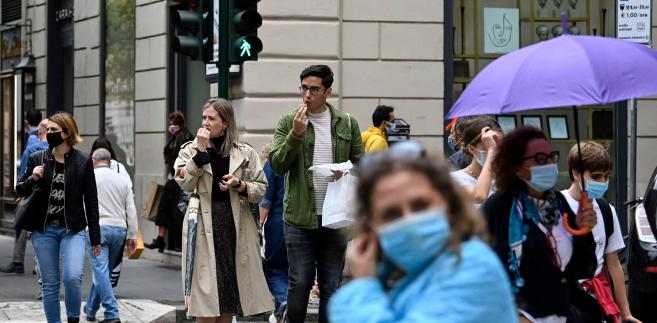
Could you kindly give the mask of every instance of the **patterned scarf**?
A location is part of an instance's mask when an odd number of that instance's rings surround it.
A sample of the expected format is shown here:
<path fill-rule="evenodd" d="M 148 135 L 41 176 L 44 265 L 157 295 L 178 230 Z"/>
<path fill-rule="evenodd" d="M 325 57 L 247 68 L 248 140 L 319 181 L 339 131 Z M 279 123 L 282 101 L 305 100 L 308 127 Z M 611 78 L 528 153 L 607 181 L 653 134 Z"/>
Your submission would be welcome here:
<path fill-rule="evenodd" d="M 524 279 L 521 277 L 519 269 L 522 257 L 522 243 L 527 239 L 526 235 L 529 231 L 529 226 L 523 223 L 524 218 L 530 219 L 535 225 L 550 228 L 557 224 L 561 216 L 563 207 L 557 198 L 555 191 L 549 189 L 546 193 L 546 199 L 542 200 L 536 199 L 529 196 L 525 192 L 521 192 L 514 196 L 510 213 L 509 226 L 509 245 L 510 249 L 508 257 L 508 267 L 512 274 L 512 288 L 516 295 L 524 285 Z"/>

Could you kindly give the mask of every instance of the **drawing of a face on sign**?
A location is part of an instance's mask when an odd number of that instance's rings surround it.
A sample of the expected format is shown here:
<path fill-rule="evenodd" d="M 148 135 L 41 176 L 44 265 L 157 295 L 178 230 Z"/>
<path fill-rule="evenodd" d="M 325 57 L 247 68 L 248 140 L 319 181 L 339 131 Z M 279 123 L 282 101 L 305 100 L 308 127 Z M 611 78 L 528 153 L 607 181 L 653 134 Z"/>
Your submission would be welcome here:
<path fill-rule="evenodd" d="M 517 8 L 484 8 L 485 53 L 507 53 L 518 48 L 519 44 L 519 12 Z"/>

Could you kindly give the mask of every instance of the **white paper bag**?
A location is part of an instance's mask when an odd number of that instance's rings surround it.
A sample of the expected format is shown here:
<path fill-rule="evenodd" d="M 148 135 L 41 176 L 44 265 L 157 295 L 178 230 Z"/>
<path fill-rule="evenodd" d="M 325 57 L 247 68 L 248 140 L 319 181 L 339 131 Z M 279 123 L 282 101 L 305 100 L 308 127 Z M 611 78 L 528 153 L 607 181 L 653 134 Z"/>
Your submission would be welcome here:
<path fill-rule="evenodd" d="M 322 210 L 322 226 L 334 229 L 344 228 L 355 223 L 356 194 L 357 178 L 347 173 L 342 176 L 339 180 L 330 183 L 329 181 Z"/>

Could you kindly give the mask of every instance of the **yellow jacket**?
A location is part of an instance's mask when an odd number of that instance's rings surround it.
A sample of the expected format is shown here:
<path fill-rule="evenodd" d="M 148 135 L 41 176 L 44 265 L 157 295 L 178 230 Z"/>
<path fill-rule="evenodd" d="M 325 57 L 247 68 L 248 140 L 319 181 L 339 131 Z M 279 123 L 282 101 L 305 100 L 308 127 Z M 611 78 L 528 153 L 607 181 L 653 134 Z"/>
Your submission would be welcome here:
<path fill-rule="evenodd" d="M 364 146 L 366 153 L 369 153 L 386 150 L 388 149 L 388 145 L 385 133 L 377 127 L 369 127 L 366 131 L 362 132 L 361 136 Z"/>

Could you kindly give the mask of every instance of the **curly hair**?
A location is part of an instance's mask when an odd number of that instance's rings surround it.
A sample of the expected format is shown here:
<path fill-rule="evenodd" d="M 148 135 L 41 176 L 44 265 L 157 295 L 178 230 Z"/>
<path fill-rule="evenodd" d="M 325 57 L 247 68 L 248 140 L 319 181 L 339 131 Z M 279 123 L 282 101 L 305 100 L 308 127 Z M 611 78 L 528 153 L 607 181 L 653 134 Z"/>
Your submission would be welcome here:
<path fill-rule="evenodd" d="M 528 126 L 521 126 L 504 136 L 492 164 L 492 169 L 495 176 L 495 180 L 497 191 L 501 192 L 514 191 L 519 189 L 523 184 L 516 174 L 517 168 L 522 165 L 528 142 L 534 139 L 547 139 L 544 133 L 540 130 L 534 127 Z"/>
<path fill-rule="evenodd" d="M 384 154 L 361 172 L 357 191 L 358 209 L 357 218 L 361 231 L 370 231 L 372 219 L 372 194 L 378 183 L 384 178 L 403 171 L 416 172 L 426 176 L 432 187 L 440 193 L 446 203 L 446 214 L 450 227 L 450 237 L 447 247 L 458 255 L 461 242 L 469 239 L 473 236 L 478 236 L 485 239 L 484 220 L 474 208 L 464 190 L 454 182 L 446 165 L 438 163 L 434 159 L 425 157 L 417 158 L 398 158 Z"/>

